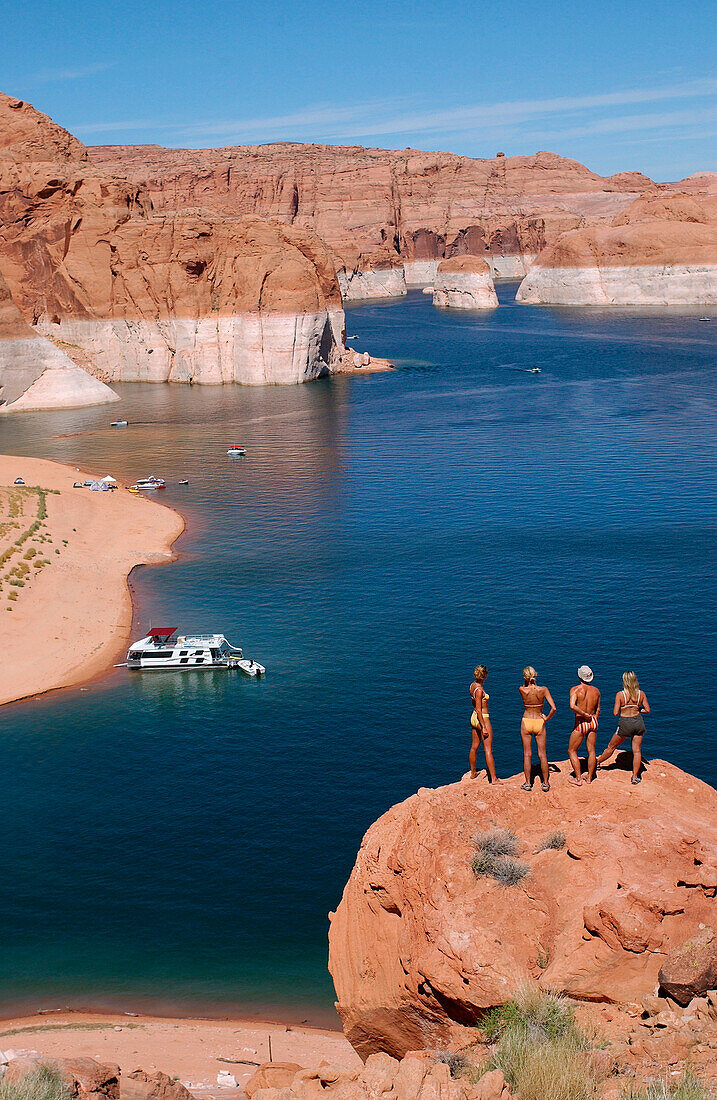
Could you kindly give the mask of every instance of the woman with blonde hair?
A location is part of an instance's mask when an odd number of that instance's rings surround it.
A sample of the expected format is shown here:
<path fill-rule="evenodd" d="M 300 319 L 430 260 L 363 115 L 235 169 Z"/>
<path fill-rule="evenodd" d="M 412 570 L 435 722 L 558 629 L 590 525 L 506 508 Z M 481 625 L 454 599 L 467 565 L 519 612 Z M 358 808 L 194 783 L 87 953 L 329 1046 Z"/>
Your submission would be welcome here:
<path fill-rule="evenodd" d="M 474 680 L 469 689 L 474 708 L 471 717 L 472 744 L 469 755 L 470 773 L 471 778 L 476 778 L 477 774 L 476 767 L 478 746 L 482 744 L 485 757 L 486 769 L 491 783 L 497 782 L 497 778 L 492 751 L 493 731 L 489 713 L 489 696 L 483 687 L 488 671 L 485 665 L 477 665 L 474 671 Z"/>
<path fill-rule="evenodd" d="M 633 761 L 631 784 L 636 785 L 641 782 L 640 770 L 642 765 L 642 738 L 645 732 L 643 713 L 650 713 L 650 707 L 644 692 L 640 688 L 635 671 L 628 670 L 622 676 L 623 689 L 616 694 L 613 712 L 619 719 L 618 729 L 597 761 L 598 767 L 608 760 L 627 737 L 631 738 Z"/>
<path fill-rule="evenodd" d="M 546 747 L 546 722 L 552 718 L 557 710 L 548 687 L 537 686 L 537 672 L 531 665 L 523 669 L 524 685 L 519 688 L 524 706 L 524 714 L 521 723 L 521 735 L 524 753 L 524 770 L 525 782 L 521 788 L 529 792 L 532 788 L 532 738 L 535 737 L 540 763 L 542 778 L 541 789 L 546 792 L 550 790 L 549 777 L 549 770 Z M 546 700 L 550 706 L 549 712 L 545 715 L 542 708 Z"/>

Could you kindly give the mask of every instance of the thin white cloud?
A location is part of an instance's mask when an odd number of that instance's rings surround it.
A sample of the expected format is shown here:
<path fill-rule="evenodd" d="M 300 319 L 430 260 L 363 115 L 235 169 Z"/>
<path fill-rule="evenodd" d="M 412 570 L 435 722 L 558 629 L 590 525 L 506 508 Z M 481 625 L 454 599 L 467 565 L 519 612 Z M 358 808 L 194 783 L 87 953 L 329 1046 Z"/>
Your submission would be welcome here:
<path fill-rule="evenodd" d="M 65 81 L 72 81 L 89 77 L 108 70 L 113 67 L 114 62 L 98 62 L 83 66 L 42 70 L 29 77 L 28 84 L 40 84 Z"/>
<path fill-rule="evenodd" d="M 341 105 L 319 104 L 281 115 L 223 120 L 211 119 L 188 124 L 155 119 L 86 123 L 68 127 L 80 137 L 119 132 L 156 131 L 173 144 L 235 144 L 284 140 L 348 142 L 397 136 L 406 138 L 439 133 L 443 139 L 467 133 L 478 139 L 502 138 L 517 133 L 527 139 L 526 128 L 535 129 L 529 124 L 541 123 L 537 144 L 588 134 L 606 134 L 664 125 L 697 125 L 706 118 L 705 100 L 717 94 L 717 78 L 700 79 L 641 89 L 626 89 L 588 95 L 482 103 L 441 110 L 410 110 L 407 98 Z M 617 108 L 633 105 L 665 102 L 678 99 L 693 99 L 696 106 L 678 111 L 615 116 L 609 113 Z"/>
<path fill-rule="evenodd" d="M 657 128 L 666 131 L 672 128 L 687 125 L 691 127 L 699 123 L 710 123 L 717 120 L 717 106 L 700 106 L 690 110 L 636 114 L 616 117 L 588 122 L 578 127 L 564 129 L 550 133 L 545 131 L 541 131 L 541 137 L 567 139 L 571 139 L 601 134 L 615 134 L 625 132 L 640 132 Z M 663 134 L 663 141 L 668 139 Z"/>

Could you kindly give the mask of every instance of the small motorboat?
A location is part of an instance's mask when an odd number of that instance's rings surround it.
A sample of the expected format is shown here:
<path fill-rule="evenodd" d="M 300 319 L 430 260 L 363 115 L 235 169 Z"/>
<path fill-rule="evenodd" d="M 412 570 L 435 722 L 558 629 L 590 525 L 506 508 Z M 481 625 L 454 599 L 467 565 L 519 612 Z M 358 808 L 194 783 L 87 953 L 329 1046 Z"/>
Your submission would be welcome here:
<path fill-rule="evenodd" d="M 18 485 L 23 486 L 25 485 L 25 482 L 23 478 L 19 477 L 17 477 L 14 481 L 14 485 Z"/>
<path fill-rule="evenodd" d="M 541 368 L 535 367 L 526 370 L 526 373 L 537 374 L 541 373 Z"/>
<path fill-rule="evenodd" d="M 246 449 L 242 447 L 232 446 L 227 451 L 227 456 L 232 457 L 241 457 L 246 455 Z"/>
<path fill-rule="evenodd" d="M 110 424 L 110 426 L 115 428 L 124 427 L 128 426 L 128 422 L 122 419 L 118 419 Z"/>
<path fill-rule="evenodd" d="M 241 658 L 235 662 L 236 666 L 246 675 L 253 677 L 259 677 L 265 675 L 266 670 L 264 666 L 252 659 Z"/>
<path fill-rule="evenodd" d="M 188 479 L 183 479 L 179 481 L 179 485 L 188 485 L 189 483 Z"/>
<path fill-rule="evenodd" d="M 138 479 L 134 486 L 130 487 L 136 490 L 152 491 L 164 489 L 166 485 L 164 479 L 151 476 L 150 477 Z"/>

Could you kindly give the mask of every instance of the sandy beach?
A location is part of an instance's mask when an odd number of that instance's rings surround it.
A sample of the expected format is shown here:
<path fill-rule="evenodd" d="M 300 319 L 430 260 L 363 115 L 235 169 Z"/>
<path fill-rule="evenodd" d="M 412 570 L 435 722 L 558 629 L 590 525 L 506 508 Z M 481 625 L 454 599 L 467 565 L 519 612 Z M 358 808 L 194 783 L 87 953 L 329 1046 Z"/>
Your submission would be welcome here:
<path fill-rule="evenodd" d="M 127 579 L 133 567 L 173 561 L 172 545 L 184 528 L 184 520 L 173 510 L 119 488 L 109 493 L 72 488 L 75 481 L 84 481 L 89 475 L 72 467 L 34 458 L 0 456 L 0 644 L 6 656 L 0 667 L 0 705 L 48 691 L 79 684 L 103 672 L 119 659 L 130 636 L 132 605 Z M 17 477 L 24 479 L 25 486 L 14 486 Z"/>
<path fill-rule="evenodd" d="M 87 1057 L 118 1065 L 125 1075 L 138 1068 L 151 1072 L 157 1070 L 176 1076 L 194 1092 L 231 1097 L 238 1093 L 259 1064 L 268 1061 L 270 1048 L 273 1062 L 294 1062 L 310 1070 L 326 1062 L 347 1069 L 360 1068 L 361 1061 L 342 1033 L 301 1027 L 241 1020 L 174 1019 L 140 1016 L 55 1012 L 0 1021 L 0 1050 L 34 1050 L 47 1057 Z M 238 1089 L 217 1087 L 217 1075 L 227 1071 L 237 1080 Z"/>

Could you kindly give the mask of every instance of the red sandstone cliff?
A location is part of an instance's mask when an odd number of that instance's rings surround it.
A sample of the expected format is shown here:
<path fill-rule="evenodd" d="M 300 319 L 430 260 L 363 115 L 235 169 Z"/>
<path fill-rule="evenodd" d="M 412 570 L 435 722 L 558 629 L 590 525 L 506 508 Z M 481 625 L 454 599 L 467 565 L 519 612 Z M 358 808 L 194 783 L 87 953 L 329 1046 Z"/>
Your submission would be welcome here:
<path fill-rule="evenodd" d="M 489 259 L 497 275 L 521 276 L 534 255 L 563 231 L 610 218 L 655 184 L 638 172 L 603 178 L 577 162 L 546 151 L 527 156 L 479 160 L 449 154 L 283 143 L 209 150 L 178 150 L 152 146 L 90 148 L 89 155 L 96 165 L 134 180 L 149 192 L 157 208 L 171 210 L 200 207 L 233 216 L 252 214 L 315 230 L 335 252 L 344 285 L 350 296 L 368 296 L 371 290 L 397 292 L 401 281 L 386 275 L 386 270 L 404 266 L 408 282 L 431 282 L 438 259 L 469 252 Z"/>
<path fill-rule="evenodd" d="M 569 231 L 563 234 L 540 254 L 518 290 L 518 301 L 575 305 L 604 304 L 643 305 L 708 305 L 717 303 L 717 176 L 704 174 L 673 185 L 665 185 L 636 199 L 607 224 Z"/>
<path fill-rule="evenodd" d="M 90 164 L 84 146 L 29 105 L 0 95 L 0 270 L 22 315 L 40 331 L 89 352 L 107 377 L 125 380 L 220 382 L 296 382 L 354 364 L 343 348 L 343 314 L 332 254 L 312 232 L 255 218 L 232 219 L 216 214 L 155 211 L 149 196 L 139 185 Z"/>
<path fill-rule="evenodd" d="M 629 774 L 617 768 L 602 770 L 594 784 L 576 789 L 567 782 L 568 765 L 563 765 L 548 794 L 522 792 L 519 776 L 496 785 L 467 780 L 435 790 L 425 789 L 391 809 L 368 830 L 331 926 L 329 962 L 345 1033 L 362 1056 L 381 1049 L 400 1056 L 409 1050 L 440 1045 L 461 1035 L 462 1025 L 478 1023 L 485 1009 L 506 1001 L 523 978 L 582 1000 L 638 1005 L 655 992 L 666 957 L 707 924 L 714 927 L 717 886 L 717 791 L 667 763 L 653 759 L 639 788 L 629 785 Z M 509 888 L 472 870 L 476 836 L 496 826 L 510 830 L 517 836 L 518 859 L 528 865 L 528 875 Z M 564 848 L 540 850 L 552 831 L 564 831 Z"/>

